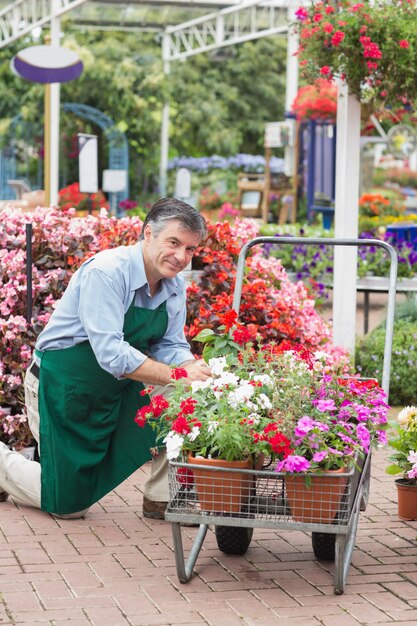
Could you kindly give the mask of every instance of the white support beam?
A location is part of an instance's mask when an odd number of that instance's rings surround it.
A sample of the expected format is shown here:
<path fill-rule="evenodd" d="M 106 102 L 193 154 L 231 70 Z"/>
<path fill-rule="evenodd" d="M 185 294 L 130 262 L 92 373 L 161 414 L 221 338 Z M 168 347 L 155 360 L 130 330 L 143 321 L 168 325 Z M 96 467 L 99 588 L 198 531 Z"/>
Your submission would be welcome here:
<path fill-rule="evenodd" d="M 168 26 L 164 31 L 168 39 L 168 46 L 166 46 L 164 61 L 172 61 L 186 58 L 194 55 L 223 47 L 278 34 L 286 34 L 288 30 L 287 9 L 293 0 L 246 0 L 237 5 L 226 8 L 176 26 Z"/>
<path fill-rule="evenodd" d="M 17 0 L 0 11 L 0 48 L 4 48 L 12 42 L 30 33 L 36 27 L 41 27 L 50 22 L 51 18 L 51 5 L 49 0 Z M 87 1 L 88 0 L 56 0 L 56 10 L 53 17 L 58 18 Z"/>
<path fill-rule="evenodd" d="M 347 85 L 338 80 L 337 133 L 336 158 L 335 224 L 335 238 L 358 238 L 360 150 L 360 125 L 361 121 L 360 104 L 356 97 L 348 94 Z M 357 293 L 356 289 L 357 273 L 357 248 L 336 246 L 334 253 L 333 310 L 333 340 L 336 345 L 343 346 L 353 355 L 355 350 L 356 326 L 356 311 Z"/>

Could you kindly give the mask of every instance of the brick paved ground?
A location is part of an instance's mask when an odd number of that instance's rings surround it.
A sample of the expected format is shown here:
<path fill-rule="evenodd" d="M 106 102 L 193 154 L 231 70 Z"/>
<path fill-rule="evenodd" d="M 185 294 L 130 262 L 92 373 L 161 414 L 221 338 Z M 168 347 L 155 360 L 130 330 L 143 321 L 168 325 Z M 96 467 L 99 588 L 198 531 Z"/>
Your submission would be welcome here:
<path fill-rule="evenodd" d="M 386 451 L 380 449 L 373 457 L 370 501 L 365 512 L 361 514 L 345 595 L 333 595 L 332 565 L 316 561 L 312 552 L 310 536 L 300 531 L 275 531 L 255 528 L 253 540 L 244 558 L 228 556 L 219 551 L 211 527 L 197 562 L 195 577 L 188 584 L 180 584 L 176 576 L 170 523 L 145 521 L 141 515 L 142 490 L 148 467 L 143 468 L 93 508 L 84 520 L 62 521 L 32 509 L 20 508 L 10 501 L 0 504 L 0 624 L 13 624 L 86 626 L 92 624 L 99 626 L 179 625 L 264 626 L 355 626 L 359 624 L 416 626 L 417 620 L 417 523 L 400 521 L 396 514 L 396 496 L 393 479 L 384 473 Z M 184 547 L 189 548 L 198 529 L 184 528 Z"/>
<path fill-rule="evenodd" d="M 244 557 L 227 556 L 219 552 L 212 527 L 208 532 L 196 565 L 196 576 L 187 584 L 180 584 L 176 574 L 170 523 L 145 521 L 141 515 L 142 491 L 148 470 L 147 465 L 92 508 L 84 520 L 62 521 L 32 509 L 18 507 L 11 500 L 0 504 L 0 625 L 21 624 L 61 626 L 205 626 L 215 624 L 219 626 L 354 626 L 362 625 L 383 626 L 415 626 L 417 621 L 417 523 L 398 520 L 394 480 L 384 473 L 386 450 L 379 450 L 373 456 L 370 500 L 365 511 L 360 514 L 359 526 L 345 593 L 337 597 L 333 592 L 333 565 L 314 559 L 310 535 L 297 531 L 274 531 L 255 528 L 251 545 Z M 370 327 L 384 319 L 384 297 L 375 295 Z M 189 549 L 198 529 L 185 527 L 183 534 L 184 549 Z M 358 307 L 358 334 L 363 327 L 360 301 Z"/>

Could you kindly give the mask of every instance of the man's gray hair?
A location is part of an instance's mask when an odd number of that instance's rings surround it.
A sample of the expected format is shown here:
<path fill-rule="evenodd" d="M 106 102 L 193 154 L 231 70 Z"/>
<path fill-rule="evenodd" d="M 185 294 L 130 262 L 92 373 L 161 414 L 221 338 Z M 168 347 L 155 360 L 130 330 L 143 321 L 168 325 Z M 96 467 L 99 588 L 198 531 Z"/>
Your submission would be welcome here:
<path fill-rule="evenodd" d="M 207 229 L 205 220 L 199 212 L 188 204 L 175 198 L 162 198 L 152 206 L 144 221 L 139 239 L 144 240 L 144 229 L 148 223 L 152 228 L 153 235 L 156 236 L 164 229 L 169 221 L 176 220 L 180 222 L 184 229 L 200 234 L 203 240 L 207 235 Z"/>

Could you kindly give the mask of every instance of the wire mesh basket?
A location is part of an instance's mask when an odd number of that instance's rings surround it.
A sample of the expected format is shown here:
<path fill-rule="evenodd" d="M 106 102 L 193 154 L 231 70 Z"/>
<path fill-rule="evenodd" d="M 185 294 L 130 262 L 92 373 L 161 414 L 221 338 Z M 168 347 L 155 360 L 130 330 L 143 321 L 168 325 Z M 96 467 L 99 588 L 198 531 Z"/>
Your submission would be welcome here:
<path fill-rule="evenodd" d="M 196 516 L 201 518 L 201 523 L 207 523 L 207 517 L 223 517 L 250 520 L 258 525 L 258 522 L 272 522 L 347 525 L 355 494 L 360 472 L 355 470 L 294 475 L 278 473 L 272 465 L 264 469 L 234 469 L 210 466 L 206 459 L 206 464 L 202 461 L 198 467 L 188 462 L 170 462 L 169 467 L 169 491 L 170 499 L 167 510 L 168 519 L 173 519 L 171 514 L 178 515 L 185 521 L 196 521 Z"/>

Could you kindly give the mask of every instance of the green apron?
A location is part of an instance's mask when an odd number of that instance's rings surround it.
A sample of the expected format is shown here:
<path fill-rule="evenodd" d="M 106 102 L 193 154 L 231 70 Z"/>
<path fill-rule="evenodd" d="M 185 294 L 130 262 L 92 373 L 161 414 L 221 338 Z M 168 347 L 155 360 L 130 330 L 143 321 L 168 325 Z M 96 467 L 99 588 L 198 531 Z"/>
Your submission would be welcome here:
<path fill-rule="evenodd" d="M 155 444 L 155 435 L 151 427 L 139 428 L 134 420 L 138 408 L 149 403 L 149 397 L 139 395 L 144 385 L 127 378 L 118 380 L 99 366 L 89 342 L 87 341 L 69 348 L 36 353 L 41 359 L 39 391 L 41 477 L 41 509 L 52 513 L 65 514 L 77 512 L 87 508 L 115 488 L 142 465 L 151 458 L 150 450 Z M 124 318 L 124 339 L 131 345 L 145 354 L 151 343 L 161 338 L 166 332 L 168 321 L 165 302 L 154 310 L 135 307 L 133 301 Z"/>

